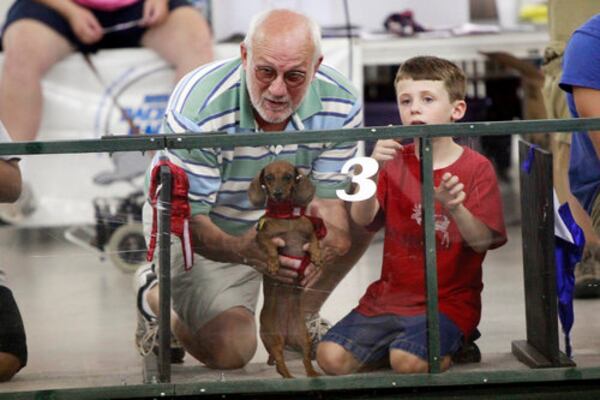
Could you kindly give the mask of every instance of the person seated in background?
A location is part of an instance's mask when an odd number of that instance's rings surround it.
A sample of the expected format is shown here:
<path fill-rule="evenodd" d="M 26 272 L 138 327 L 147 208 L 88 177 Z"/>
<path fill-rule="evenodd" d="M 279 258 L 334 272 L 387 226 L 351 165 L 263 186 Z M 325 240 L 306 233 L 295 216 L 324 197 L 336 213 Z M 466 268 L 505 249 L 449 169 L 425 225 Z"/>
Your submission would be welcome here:
<path fill-rule="evenodd" d="M 576 29 L 568 43 L 564 53 L 563 72 L 559 85 L 566 93 L 568 107 L 574 118 L 600 118 L 600 15 L 598 13 L 577 29 Z M 600 131 L 573 131 L 569 164 L 569 180 L 570 190 L 584 209 L 591 217 L 592 227 L 597 236 L 600 236 Z M 579 268 L 575 268 L 575 293 L 577 297 L 600 297 L 600 243 L 588 241 Z"/>
<path fill-rule="evenodd" d="M 181 245 L 172 246 L 172 263 L 173 333 L 188 353 L 210 368 L 227 369 L 244 367 L 252 358 L 257 348 L 255 310 L 263 273 L 267 273 L 267 256 L 256 241 L 256 224 L 265 211 L 250 204 L 247 192 L 252 180 L 263 167 L 275 160 L 287 160 L 316 185 L 316 196 L 308 209 L 317 209 L 327 228 L 327 234 L 322 241 L 323 266 L 321 274 L 311 262 L 301 275 L 299 260 L 280 256 L 281 269 L 271 277 L 281 282 L 306 287 L 304 302 L 305 319 L 314 347 L 330 325 L 319 314 L 322 305 L 340 281 L 365 251 L 372 235 L 362 228 L 352 225 L 346 206 L 336 195 L 336 190 L 345 190 L 350 184 L 348 174 L 341 172 L 344 164 L 356 154 L 357 142 L 294 144 L 263 146 L 234 146 L 165 151 L 164 156 L 184 170 L 190 182 L 189 201 L 191 209 L 190 234 L 194 248 L 194 264 L 188 272 L 184 269 Z M 350 81 L 334 69 L 322 63 L 321 34 L 318 24 L 304 15 L 288 10 L 268 10 L 254 17 L 240 49 L 240 57 L 207 65 L 187 75 L 173 91 L 165 117 L 163 131 L 168 133 L 205 132 L 222 132 L 231 135 L 244 135 L 250 133 L 275 134 L 284 130 L 300 137 L 308 130 L 356 128 L 362 124 L 362 99 Z M 153 265 L 140 267 L 136 274 L 137 284 L 138 325 L 136 341 L 142 355 L 152 350 L 157 325 L 158 297 L 157 275 Z M 144 207 L 144 228 L 152 225 L 152 211 L 147 201 Z"/>
<path fill-rule="evenodd" d="M 385 226 L 384 249 L 381 278 L 370 285 L 356 308 L 328 331 L 317 348 L 317 362 L 327 374 L 338 375 L 389 365 L 397 373 L 420 373 L 428 371 L 428 352 L 421 193 L 419 150 L 418 141 L 404 147 L 394 139 L 378 141 L 371 156 L 379 162 L 379 172 L 371 178 L 377 183 L 377 193 L 365 200 L 351 203 L 351 217 L 356 223 L 375 231 Z M 496 176 L 491 162 L 479 153 L 455 143 L 452 137 L 434 137 L 432 142 L 435 207 L 434 211 L 437 257 L 441 368 L 446 371 L 452 363 L 452 357 L 476 330 L 481 314 L 482 264 L 487 250 L 500 246 L 507 241 L 502 213 L 501 199 Z M 400 117 L 403 125 L 428 124 L 446 124 L 461 119 L 465 112 L 465 76 L 457 66 L 449 61 L 434 57 L 416 57 L 403 63 L 396 76 L 395 85 Z"/>
<path fill-rule="evenodd" d="M 4 56 L 0 81 L 0 117 L 14 141 L 31 141 L 36 139 L 41 122 L 43 98 L 42 93 L 42 79 L 52 66 L 76 50 L 86 54 L 102 49 L 143 46 L 152 49 L 174 67 L 177 80 L 194 68 L 213 59 L 212 37 L 207 22 L 199 11 L 187 0 L 16 0 L 8 11 L 2 34 L 2 45 Z M 23 198 L 17 203 L 21 209 L 12 212 L 32 213 L 31 206 L 24 201 L 31 198 L 29 186 L 25 184 Z M 17 221 L 19 216 L 5 212 L 7 220 Z M 26 182 L 26 171 L 22 171 Z"/>
<path fill-rule="evenodd" d="M 27 364 L 27 347 L 24 327 L 20 313 L 12 292 L 8 287 L 2 266 L 0 264 L 0 382 L 8 381 L 21 369 Z M 0 156 L 0 202 L 13 202 L 19 197 L 21 190 L 21 179 L 20 170 L 18 165 L 19 159 L 14 157 L 8 157 Z M 10 138 L 0 121 L 0 143 L 10 142 Z"/>

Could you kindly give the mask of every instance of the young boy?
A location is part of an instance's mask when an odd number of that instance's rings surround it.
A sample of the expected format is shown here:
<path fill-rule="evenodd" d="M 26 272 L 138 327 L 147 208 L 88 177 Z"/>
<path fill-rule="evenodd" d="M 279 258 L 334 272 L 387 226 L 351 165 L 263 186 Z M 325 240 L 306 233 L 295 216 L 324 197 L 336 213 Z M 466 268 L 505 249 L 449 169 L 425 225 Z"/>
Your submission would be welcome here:
<path fill-rule="evenodd" d="M 6 285 L 3 271 L 0 265 L 0 382 L 8 381 L 22 368 L 27 364 L 27 351 L 24 327 L 19 311 L 11 291 Z M 14 157 L 6 157 L 0 156 L 0 202 L 15 202 L 21 192 L 21 176 L 18 164 L 19 159 Z M 0 121 L 0 144 L 11 140 Z"/>
<path fill-rule="evenodd" d="M 382 140 L 377 142 L 372 155 L 379 163 L 380 171 L 374 178 L 377 183 L 377 195 L 351 205 L 351 215 L 355 222 L 374 230 L 385 226 L 384 252 L 381 278 L 370 285 L 358 306 L 339 322 L 323 338 L 317 350 L 317 361 L 326 374 L 339 375 L 369 369 L 389 363 L 394 371 L 401 373 L 427 372 L 427 337 L 422 215 L 418 141 L 404 147 L 394 140 Z M 500 196 L 493 167 L 485 157 L 454 142 L 451 137 L 432 138 L 435 197 L 435 227 L 437 256 L 441 360 L 441 370 L 447 370 L 451 364 L 451 357 L 474 332 L 480 319 L 481 307 L 482 273 L 481 266 L 486 250 L 502 245 L 506 240 Z M 405 62 L 398 71 L 395 82 L 399 111 L 403 125 L 449 123 L 461 119 L 465 112 L 465 76 L 454 63 L 434 57 L 416 57 Z"/>

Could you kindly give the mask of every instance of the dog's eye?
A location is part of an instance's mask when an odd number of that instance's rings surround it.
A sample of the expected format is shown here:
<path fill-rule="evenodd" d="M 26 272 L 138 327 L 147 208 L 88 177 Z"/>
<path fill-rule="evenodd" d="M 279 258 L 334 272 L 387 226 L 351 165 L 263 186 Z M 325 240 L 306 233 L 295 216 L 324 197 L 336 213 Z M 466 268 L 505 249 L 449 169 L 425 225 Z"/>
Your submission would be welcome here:
<path fill-rule="evenodd" d="M 283 176 L 283 180 L 286 182 L 290 182 L 293 178 L 294 177 L 290 174 L 286 174 Z"/>
<path fill-rule="evenodd" d="M 273 182 L 274 178 L 275 177 L 271 174 L 269 174 L 264 177 L 265 181 L 269 182 Z"/>

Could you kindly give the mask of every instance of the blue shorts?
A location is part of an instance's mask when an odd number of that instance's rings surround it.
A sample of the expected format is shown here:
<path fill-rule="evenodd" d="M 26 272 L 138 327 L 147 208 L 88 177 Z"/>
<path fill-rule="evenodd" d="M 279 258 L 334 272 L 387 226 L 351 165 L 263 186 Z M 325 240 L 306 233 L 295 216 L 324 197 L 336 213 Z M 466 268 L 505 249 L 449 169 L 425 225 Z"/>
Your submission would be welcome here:
<path fill-rule="evenodd" d="M 81 42 L 73 32 L 67 20 L 56 11 L 34 0 L 16 0 L 8 11 L 2 33 L 12 23 L 21 19 L 33 19 L 48 26 L 66 38 L 78 50 L 83 53 L 92 53 L 101 49 L 135 47 L 140 47 L 141 38 L 148 28 L 142 27 L 135 27 L 121 31 L 106 34 L 99 42 L 88 45 Z M 144 1 L 139 1 L 131 5 L 112 11 L 105 11 L 90 9 L 99 22 L 101 26 L 106 27 L 142 18 Z M 190 0 L 169 0 L 169 11 L 181 6 L 191 6 Z"/>
<path fill-rule="evenodd" d="M 410 353 L 424 360 L 428 360 L 427 339 L 427 323 L 425 315 L 412 316 L 406 317 L 389 314 L 371 317 L 365 316 L 353 310 L 327 332 L 321 341 L 328 341 L 337 343 L 353 354 L 356 359 L 362 364 L 372 364 L 389 357 L 390 350 L 397 349 Z M 446 316 L 440 313 L 439 319 L 440 329 L 440 353 L 442 357 L 456 352 L 463 343 L 463 335 L 459 328 Z"/>

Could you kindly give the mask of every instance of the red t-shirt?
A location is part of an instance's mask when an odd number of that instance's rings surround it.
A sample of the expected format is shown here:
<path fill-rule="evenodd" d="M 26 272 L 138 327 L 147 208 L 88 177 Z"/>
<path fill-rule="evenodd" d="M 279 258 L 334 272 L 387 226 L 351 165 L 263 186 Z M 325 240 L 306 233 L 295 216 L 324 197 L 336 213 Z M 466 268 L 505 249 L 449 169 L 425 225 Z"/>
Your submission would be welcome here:
<path fill-rule="evenodd" d="M 395 159 L 386 163 L 379 175 L 377 194 L 381 211 L 372 225 L 376 230 L 385 225 L 384 251 L 381 278 L 369 286 L 356 309 L 360 313 L 369 316 L 388 314 L 411 316 L 425 313 L 425 269 L 424 265 L 420 170 L 419 162 L 414 152 L 414 145 L 407 145 Z M 467 338 L 479 323 L 481 312 L 482 271 L 481 267 L 485 254 L 477 253 L 464 242 L 455 223 L 440 203 L 435 201 L 435 224 L 438 283 L 439 310 L 450 318 L 461 330 Z M 496 234 L 492 248 L 500 246 L 506 242 L 506 233 L 503 218 L 501 199 L 494 170 L 491 164 L 485 157 L 465 146 L 460 158 L 449 166 L 434 171 L 434 185 L 438 186 L 443 174 L 449 172 L 459 177 L 464 186 L 466 198 L 463 204 L 473 215 Z"/>

